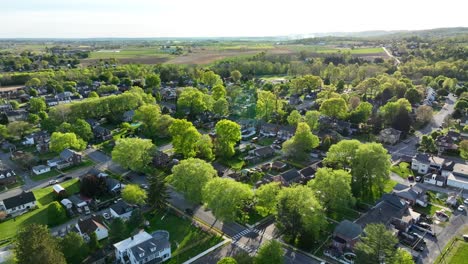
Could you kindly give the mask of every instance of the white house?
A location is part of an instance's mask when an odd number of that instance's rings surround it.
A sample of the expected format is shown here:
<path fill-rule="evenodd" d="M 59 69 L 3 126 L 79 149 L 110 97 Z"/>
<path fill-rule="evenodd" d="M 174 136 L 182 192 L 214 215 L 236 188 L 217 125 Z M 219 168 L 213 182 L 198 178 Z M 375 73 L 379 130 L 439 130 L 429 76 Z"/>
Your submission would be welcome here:
<path fill-rule="evenodd" d="M 447 177 L 440 174 L 431 174 L 430 176 L 426 177 L 425 176 L 424 183 L 426 183 L 442 187 L 445 186 L 447 179 Z"/>
<path fill-rule="evenodd" d="M 414 156 L 412 160 L 411 169 L 416 171 L 420 174 L 426 174 L 429 172 L 429 168 L 441 169 L 444 164 L 445 159 L 438 157 L 423 153 L 419 153 Z"/>
<path fill-rule="evenodd" d="M 115 218 L 120 218 L 124 220 L 128 220 L 130 217 L 133 210 L 133 207 L 124 201 L 123 200 L 119 200 L 119 201 L 111 206 L 110 209 L 111 216 Z"/>
<path fill-rule="evenodd" d="M 169 233 L 166 231 L 157 231 L 151 235 L 144 231 L 141 232 L 131 237 L 117 243 L 113 245 L 115 250 L 116 263 L 128 264 L 160 263 L 168 260 L 171 256 L 171 248 L 169 240 Z"/>
<path fill-rule="evenodd" d="M 452 173 L 449 174 L 447 180 L 447 185 L 453 187 L 465 189 L 468 189 L 468 165 L 459 163 L 455 163 L 457 164 L 454 164 Z"/>
<path fill-rule="evenodd" d="M 1 202 L 0 203 L 0 209 L 4 210 L 8 214 L 10 214 L 27 210 L 36 206 L 36 199 L 33 193 L 31 192 L 24 192 L 20 194 L 6 199 Z"/>
<path fill-rule="evenodd" d="M 52 169 L 48 166 L 44 165 L 37 165 L 39 166 L 34 166 L 32 169 L 33 173 L 36 175 L 38 175 L 49 172 Z"/>
<path fill-rule="evenodd" d="M 88 242 L 92 233 L 95 233 L 98 240 L 100 240 L 104 239 L 108 237 L 108 230 L 106 226 L 105 226 L 100 218 L 94 215 L 93 216 L 87 219 L 81 219 L 76 223 L 75 227 L 79 234 Z"/>

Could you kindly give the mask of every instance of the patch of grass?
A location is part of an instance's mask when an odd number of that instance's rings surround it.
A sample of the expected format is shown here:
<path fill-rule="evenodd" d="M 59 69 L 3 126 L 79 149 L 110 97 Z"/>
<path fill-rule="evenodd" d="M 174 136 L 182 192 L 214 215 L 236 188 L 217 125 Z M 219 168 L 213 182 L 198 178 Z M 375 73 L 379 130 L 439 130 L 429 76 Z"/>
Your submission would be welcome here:
<path fill-rule="evenodd" d="M 258 140 L 257 144 L 263 146 L 268 146 L 272 145 L 275 139 L 273 138 L 263 137 Z"/>
<path fill-rule="evenodd" d="M 430 203 L 439 205 L 444 206 L 446 205 L 445 202 L 446 197 L 447 199 L 447 195 L 442 193 L 438 193 L 433 191 L 427 191 L 426 193 L 428 197 L 428 200 Z"/>
<path fill-rule="evenodd" d="M 425 207 L 422 207 L 418 205 L 415 206 L 414 209 L 417 212 L 425 214 L 428 216 L 434 216 L 436 212 L 437 211 L 442 210 L 450 217 L 452 214 L 452 212 L 445 210 L 441 207 L 437 205 L 433 204 L 429 204 Z"/>
<path fill-rule="evenodd" d="M 411 175 L 412 176 L 414 176 L 414 174 L 412 170 L 410 168 L 410 164 L 405 162 L 401 162 L 399 165 L 393 166 L 391 167 L 391 171 L 399 175 L 401 178 L 406 179 Z"/>
<path fill-rule="evenodd" d="M 169 231 L 173 257 L 167 263 L 182 263 L 218 243 L 222 241 L 222 238 L 214 236 L 199 229 L 192 225 L 191 221 L 181 218 L 170 212 L 166 214 L 160 212 L 156 213 L 149 213 L 145 214 L 146 219 L 150 222 L 150 226 L 147 228 L 149 233 L 158 230 L 164 230 Z"/>
<path fill-rule="evenodd" d="M 373 204 L 382 197 L 379 194 L 379 192 L 377 188 L 375 186 L 373 189 L 373 193 L 372 197 L 368 197 L 363 199 L 362 201 L 369 204 Z M 385 184 L 383 189 L 383 193 L 390 193 L 393 189 L 393 188 L 399 183 L 395 181 L 390 179 Z"/>
<path fill-rule="evenodd" d="M 31 177 L 30 178 L 34 181 L 40 181 L 54 177 L 60 175 L 60 172 L 55 169 L 51 169 L 50 171 L 39 175 L 34 175 Z"/>
<path fill-rule="evenodd" d="M 79 164 L 65 168 L 60 171 L 63 173 L 70 172 L 81 168 L 88 167 L 94 165 L 94 162 L 88 159 L 83 159 L 83 161 Z"/>
<path fill-rule="evenodd" d="M 44 206 L 54 201 L 55 199 L 55 194 L 53 190 L 52 186 L 50 186 L 45 188 L 34 190 L 33 192 L 36 198 L 39 207 Z M 61 186 L 66 189 L 67 193 L 70 195 L 75 193 L 79 191 L 79 183 L 78 179 L 73 179 L 60 184 Z"/>
<path fill-rule="evenodd" d="M 455 238 L 449 242 L 444 249 L 442 254 L 438 256 L 434 263 L 439 264 L 439 263 L 456 264 L 462 264 L 466 263 L 466 259 L 468 259 L 468 243 L 459 238 Z"/>

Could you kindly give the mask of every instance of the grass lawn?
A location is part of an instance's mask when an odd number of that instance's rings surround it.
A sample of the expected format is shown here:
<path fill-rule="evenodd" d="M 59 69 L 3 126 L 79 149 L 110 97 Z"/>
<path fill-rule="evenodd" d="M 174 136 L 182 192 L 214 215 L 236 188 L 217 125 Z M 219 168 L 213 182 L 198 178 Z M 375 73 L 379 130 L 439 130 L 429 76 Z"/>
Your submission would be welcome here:
<path fill-rule="evenodd" d="M 404 179 L 407 179 L 409 175 L 414 176 L 414 174 L 412 170 L 410 168 L 410 164 L 405 162 L 401 162 L 399 165 L 391 167 L 391 171 L 397 174 Z"/>
<path fill-rule="evenodd" d="M 447 197 L 447 195 L 442 193 L 438 193 L 433 191 L 427 191 L 427 193 L 426 193 L 428 197 L 429 202 L 433 204 L 441 205 L 442 206 L 446 206 L 445 201 L 445 200 Z"/>
<path fill-rule="evenodd" d="M 233 156 L 233 157 L 226 160 L 225 159 L 219 160 L 220 163 L 233 169 L 234 170 L 240 170 L 245 166 L 245 162 L 243 158 L 244 158 L 244 154 L 239 155 Z"/>
<path fill-rule="evenodd" d="M 22 177 L 18 175 L 16 175 L 16 182 L 14 183 L 12 183 L 2 186 L 0 190 L 0 193 L 3 192 L 7 191 L 14 188 L 24 185 L 24 181 Z"/>
<path fill-rule="evenodd" d="M 421 213 L 425 214 L 428 216 L 434 216 L 436 212 L 436 211 L 443 210 L 449 217 L 453 214 L 452 213 L 451 211 L 444 210 L 444 208 L 438 206 L 433 204 L 428 204 L 427 207 L 422 207 L 418 205 L 414 207 L 415 211 Z"/>
<path fill-rule="evenodd" d="M 150 223 L 150 225 L 147 231 L 150 232 L 158 230 L 167 230 L 170 234 L 170 239 L 172 250 L 172 258 L 167 262 L 173 264 L 178 263 L 182 263 L 198 254 L 222 241 L 222 237 L 217 237 L 203 231 L 193 226 L 191 221 L 181 218 L 170 212 L 166 214 L 158 212 L 158 213 L 152 215 L 151 213 L 145 214 Z"/>
<path fill-rule="evenodd" d="M 272 145 L 275 139 L 276 138 L 274 138 L 263 137 L 258 140 L 257 144 L 263 146 L 268 146 Z"/>
<path fill-rule="evenodd" d="M 34 175 L 30 177 L 33 181 L 39 181 L 54 177 L 55 177 L 61 174 L 60 172 L 55 169 L 51 169 L 49 172 L 38 175 Z"/>
<path fill-rule="evenodd" d="M 52 187 L 46 187 L 48 188 L 38 189 L 33 192 L 36 198 L 38 208 L 34 210 L 12 219 L 8 220 L 4 222 L 0 223 L 0 241 L 6 239 L 13 238 L 20 227 L 28 224 L 35 223 L 47 225 L 49 220 L 48 218 L 47 209 L 50 203 L 54 201 L 55 195 L 52 190 Z M 61 185 L 67 190 L 68 194 L 73 194 L 79 190 L 79 184 L 77 179 L 68 181 L 62 184 Z"/>
<path fill-rule="evenodd" d="M 439 255 L 437 259 L 436 259 L 434 263 L 439 264 L 439 263 L 454 264 L 462 264 L 467 263 L 468 255 L 468 243 L 459 238 L 455 238 L 455 239 L 452 246 L 452 241 L 449 242 L 442 252 L 446 254 L 442 255 Z"/>
<path fill-rule="evenodd" d="M 79 164 L 62 169 L 62 170 L 60 171 L 64 173 L 69 172 L 82 168 L 94 165 L 94 162 L 88 159 L 83 159 L 83 161 Z"/>

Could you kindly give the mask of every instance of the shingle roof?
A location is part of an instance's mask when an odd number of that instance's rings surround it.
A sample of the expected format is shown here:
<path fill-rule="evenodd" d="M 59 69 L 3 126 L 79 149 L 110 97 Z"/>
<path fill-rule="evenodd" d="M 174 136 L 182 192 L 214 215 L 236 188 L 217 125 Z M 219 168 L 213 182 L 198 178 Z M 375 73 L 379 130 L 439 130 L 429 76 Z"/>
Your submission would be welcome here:
<path fill-rule="evenodd" d="M 129 204 L 122 200 L 119 200 L 117 203 L 113 204 L 110 208 L 119 215 L 121 215 L 131 211 L 133 209 Z"/>
<path fill-rule="evenodd" d="M 4 200 L 3 201 L 4 204 L 6 209 L 9 209 L 35 201 L 36 201 L 36 199 L 33 193 L 34 192 L 24 192 L 20 194 L 6 199 Z"/>
<path fill-rule="evenodd" d="M 334 232 L 336 236 L 337 235 L 348 238 L 353 239 L 357 238 L 362 232 L 363 231 L 361 226 L 352 222 L 348 220 L 344 220 L 339 223 L 339 225 L 335 228 Z"/>
<path fill-rule="evenodd" d="M 81 232 L 81 233 L 85 233 L 89 235 L 94 232 L 95 232 L 97 228 L 107 229 L 102 222 L 102 221 L 99 216 L 94 216 L 92 217 L 84 220 L 80 219 L 77 224 Z"/>
<path fill-rule="evenodd" d="M 291 169 L 281 174 L 282 178 L 288 183 L 293 181 L 301 177 L 301 176 L 297 169 Z"/>

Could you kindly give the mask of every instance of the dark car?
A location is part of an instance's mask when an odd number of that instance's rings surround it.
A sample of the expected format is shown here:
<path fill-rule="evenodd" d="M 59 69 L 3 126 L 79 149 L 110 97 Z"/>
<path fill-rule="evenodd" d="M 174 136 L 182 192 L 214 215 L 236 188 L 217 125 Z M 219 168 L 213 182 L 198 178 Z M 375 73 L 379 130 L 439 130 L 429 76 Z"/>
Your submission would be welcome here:
<path fill-rule="evenodd" d="M 194 213 L 192 209 L 188 208 L 187 208 L 184 210 L 186 214 L 192 216 Z"/>
<path fill-rule="evenodd" d="M 64 182 L 68 180 L 71 180 L 73 178 L 70 176 L 66 176 L 68 177 L 64 177 L 62 181 Z"/>
<path fill-rule="evenodd" d="M 66 174 L 59 174 L 61 175 L 57 176 L 57 179 L 63 178 L 65 175 Z"/>
<path fill-rule="evenodd" d="M 414 176 L 408 176 L 408 178 L 407 178 L 409 182 L 414 182 L 415 180 Z"/>

